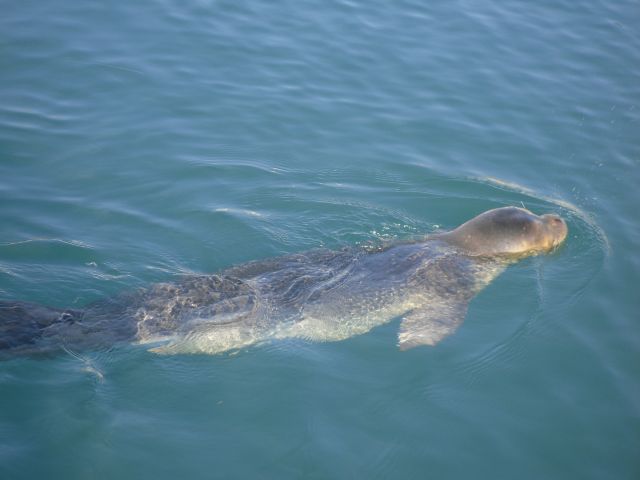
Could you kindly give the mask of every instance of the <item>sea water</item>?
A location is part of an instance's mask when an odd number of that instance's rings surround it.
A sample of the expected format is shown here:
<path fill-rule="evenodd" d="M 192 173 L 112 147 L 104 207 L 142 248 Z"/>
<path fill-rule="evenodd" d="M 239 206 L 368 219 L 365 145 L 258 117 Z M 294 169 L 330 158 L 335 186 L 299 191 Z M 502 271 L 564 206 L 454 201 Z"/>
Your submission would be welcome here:
<path fill-rule="evenodd" d="M 400 352 L 396 345 L 399 320 L 343 342 L 275 341 L 223 355 L 158 356 L 137 345 L 0 362 L 0 479 L 274 478 L 369 478 L 634 479 L 640 476 L 639 190 L 640 180 L 640 4 L 636 1 L 455 1 L 379 0 L 71 2 L 26 0 L 2 3 L 0 45 L 0 298 L 76 308 L 121 292 L 194 273 L 211 273 L 243 262 L 322 247 L 369 246 L 452 228 L 485 210 L 506 205 L 524 206 L 537 213 L 555 212 L 566 218 L 571 232 L 564 246 L 552 255 L 531 258 L 509 268 L 472 302 L 465 322 L 456 334 L 434 347 Z"/>

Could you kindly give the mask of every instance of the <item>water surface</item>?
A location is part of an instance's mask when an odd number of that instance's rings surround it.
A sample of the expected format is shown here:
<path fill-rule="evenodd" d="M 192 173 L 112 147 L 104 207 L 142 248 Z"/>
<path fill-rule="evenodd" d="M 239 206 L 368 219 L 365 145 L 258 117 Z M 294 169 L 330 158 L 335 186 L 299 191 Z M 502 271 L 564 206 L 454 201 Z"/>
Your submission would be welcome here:
<path fill-rule="evenodd" d="M 520 204 L 538 213 L 556 212 L 568 219 L 570 234 L 565 246 L 553 255 L 529 259 L 511 268 L 476 298 L 460 331 L 437 346 L 401 352 L 396 348 L 397 321 L 345 342 L 320 344 L 284 340 L 220 356 L 156 356 L 136 346 L 37 359 L 17 359 L 0 363 L 0 478 L 47 478 L 527 478 L 632 479 L 640 476 L 640 408 L 638 302 L 639 226 L 640 10 L 636 1 L 369 1 L 246 2 L 145 0 L 127 3 L 4 1 L 0 35 L 0 298 L 76 307 L 126 290 L 190 273 L 209 273 L 246 261 L 317 248 L 376 244 L 454 227 L 485 209 Z"/>

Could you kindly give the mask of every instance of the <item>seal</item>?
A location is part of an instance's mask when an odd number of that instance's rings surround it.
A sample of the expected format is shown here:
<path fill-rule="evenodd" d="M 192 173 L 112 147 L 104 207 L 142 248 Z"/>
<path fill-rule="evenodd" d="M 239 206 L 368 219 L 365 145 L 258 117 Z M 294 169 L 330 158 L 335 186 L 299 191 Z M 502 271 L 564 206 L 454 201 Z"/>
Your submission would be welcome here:
<path fill-rule="evenodd" d="M 464 320 L 470 300 L 509 265 L 525 257 L 553 251 L 564 241 L 568 232 L 566 223 L 558 215 L 548 214 L 539 216 L 523 208 L 505 207 L 485 212 L 449 232 L 430 235 L 420 241 L 400 243 L 371 251 L 348 247 L 338 251 L 317 250 L 249 263 L 229 268 L 215 275 L 188 276 L 177 282 L 156 284 L 141 290 L 90 304 L 83 310 L 51 308 L 24 302 L 0 302 L 0 353 L 5 357 L 69 350 L 105 348 L 122 341 L 149 344 L 151 351 L 163 354 L 192 353 L 216 354 L 275 339 L 300 338 L 312 341 L 338 341 L 362 334 L 395 318 L 402 318 L 398 335 L 398 346 L 403 350 L 423 345 L 434 345 L 454 332 Z"/>

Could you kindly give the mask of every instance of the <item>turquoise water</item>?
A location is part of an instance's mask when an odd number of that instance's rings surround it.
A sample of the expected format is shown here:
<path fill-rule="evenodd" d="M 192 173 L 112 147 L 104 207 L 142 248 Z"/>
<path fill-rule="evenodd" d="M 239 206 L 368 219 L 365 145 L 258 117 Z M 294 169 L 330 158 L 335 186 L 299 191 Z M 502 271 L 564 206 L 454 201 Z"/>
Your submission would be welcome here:
<path fill-rule="evenodd" d="M 135 345 L 42 359 L 23 358 L 0 362 L 0 478 L 519 478 L 634 479 L 640 477 L 640 334 L 638 316 L 640 141 L 640 6 L 636 1 L 345 1 L 250 2 L 142 0 L 134 3 L 41 1 L 3 2 L 0 40 L 0 298 L 74 308 L 119 292 L 186 274 L 213 272 L 242 262 L 315 248 L 376 243 L 454 227 L 485 209 L 522 204 L 538 213 L 557 212 L 567 219 L 571 234 L 559 252 L 515 264 L 475 299 L 460 331 L 435 347 L 399 352 L 396 346 L 397 321 L 340 343 L 275 342 L 220 356 L 157 356 Z"/>

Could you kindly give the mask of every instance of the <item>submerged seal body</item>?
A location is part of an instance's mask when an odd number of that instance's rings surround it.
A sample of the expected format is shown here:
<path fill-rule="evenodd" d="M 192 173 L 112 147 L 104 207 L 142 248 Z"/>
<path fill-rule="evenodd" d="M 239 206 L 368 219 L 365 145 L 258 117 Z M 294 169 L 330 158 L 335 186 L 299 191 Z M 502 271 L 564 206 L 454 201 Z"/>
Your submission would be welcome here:
<path fill-rule="evenodd" d="M 485 212 L 450 232 L 432 235 L 420 242 L 399 244 L 375 251 L 348 248 L 338 251 L 320 250 L 249 263 L 227 269 L 216 275 L 190 276 L 178 282 L 156 284 L 145 290 L 89 305 L 85 310 L 63 310 L 16 302 L 0 302 L 0 350 L 9 355 L 39 353 L 63 348 L 74 349 L 103 347 L 118 341 L 132 341 L 142 343 L 164 342 L 151 350 L 158 353 L 218 353 L 236 349 L 274 338 L 300 338 L 317 341 L 336 341 L 364 333 L 397 317 L 402 317 L 398 339 L 400 349 L 435 344 L 456 330 L 463 320 L 470 300 L 509 264 L 521 258 L 554 250 L 567 236 L 567 225 L 556 215 L 538 216 L 522 208 L 505 207 Z"/>

